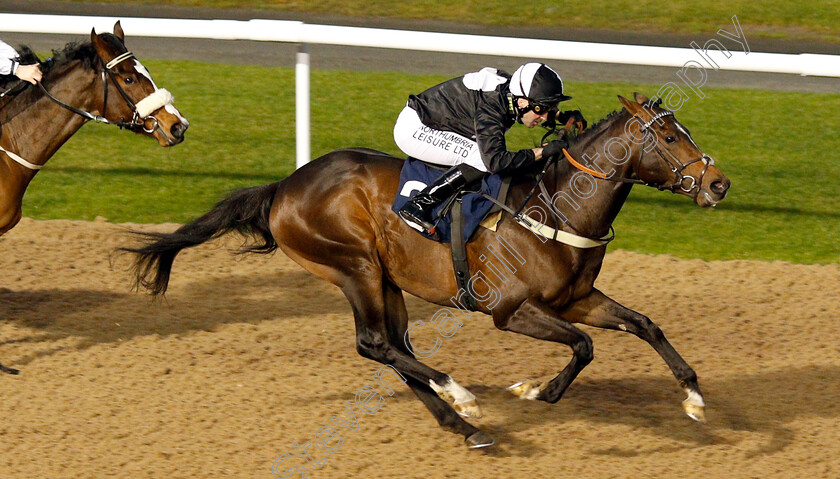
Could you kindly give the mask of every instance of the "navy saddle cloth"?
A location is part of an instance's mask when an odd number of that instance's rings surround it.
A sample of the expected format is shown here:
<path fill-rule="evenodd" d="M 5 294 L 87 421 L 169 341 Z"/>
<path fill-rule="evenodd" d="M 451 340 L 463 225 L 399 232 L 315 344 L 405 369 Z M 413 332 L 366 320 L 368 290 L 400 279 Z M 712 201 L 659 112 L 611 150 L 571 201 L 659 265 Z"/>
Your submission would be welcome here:
<path fill-rule="evenodd" d="M 394 213 L 398 211 L 410 198 L 440 177 L 445 170 L 433 166 L 416 159 L 410 158 L 405 161 L 400 176 L 399 190 L 392 207 Z M 460 202 L 454 202 L 453 208 L 460 206 L 464 220 L 464 231 L 463 236 L 466 242 L 470 239 L 486 214 L 490 211 L 495 204 L 477 192 L 467 192 L 462 195 Z M 423 234 L 428 238 L 444 243 L 451 243 L 452 219 L 451 211 L 447 211 L 445 215 L 438 221 L 436 228 L 438 238 Z M 480 192 L 486 194 L 492 198 L 497 198 L 502 186 L 502 179 L 499 174 L 486 175 L 481 182 Z M 444 202 L 433 211 L 435 217 L 448 202 Z M 473 190 L 477 190 L 478 184 L 469 186 Z"/>

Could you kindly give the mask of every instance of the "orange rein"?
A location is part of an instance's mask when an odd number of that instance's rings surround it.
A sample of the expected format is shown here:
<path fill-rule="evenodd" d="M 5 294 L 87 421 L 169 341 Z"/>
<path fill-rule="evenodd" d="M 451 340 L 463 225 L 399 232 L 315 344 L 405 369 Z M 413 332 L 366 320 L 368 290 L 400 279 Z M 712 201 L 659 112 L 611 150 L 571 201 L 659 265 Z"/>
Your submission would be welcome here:
<path fill-rule="evenodd" d="M 606 175 L 602 173 L 587 167 L 574 159 L 568 152 L 565 148 L 562 150 L 566 159 L 575 167 L 580 170 L 588 173 L 598 178 L 607 179 Z"/>

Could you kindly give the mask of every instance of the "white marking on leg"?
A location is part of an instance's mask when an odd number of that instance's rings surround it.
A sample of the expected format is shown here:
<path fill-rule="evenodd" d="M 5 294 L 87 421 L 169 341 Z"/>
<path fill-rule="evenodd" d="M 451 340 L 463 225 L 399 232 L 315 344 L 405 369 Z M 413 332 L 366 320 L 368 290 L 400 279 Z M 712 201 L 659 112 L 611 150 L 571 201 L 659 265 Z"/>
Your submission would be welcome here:
<path fill-rule="evenodd" d="M 684 401 L 689 404 L 700 407 L 706 407 L 702 396 L 697 392 L 691 389 L 684 389 L 688 395 L 687 399 Z"/>
<path fill-rule="evenodd" d="M 532 380 L 528 381 L 521 381 L 510 386 L 507 389 L 521 399 L 526 400 L 536 400 L 541 390 L 540 384 L 535 381 Z"/>
<path fill-rule="evenodd" d="M 429 380 L 430 387 L 440 396 L 442 393 L 450 396 L 453 400 L 453 404 L 457 405 L 476 401 L 476 397 L 466 389 L 461 386 L 450 377 L 447 377 L 447 382 L 442 386 L 437 385 L 433 380 Z"/>

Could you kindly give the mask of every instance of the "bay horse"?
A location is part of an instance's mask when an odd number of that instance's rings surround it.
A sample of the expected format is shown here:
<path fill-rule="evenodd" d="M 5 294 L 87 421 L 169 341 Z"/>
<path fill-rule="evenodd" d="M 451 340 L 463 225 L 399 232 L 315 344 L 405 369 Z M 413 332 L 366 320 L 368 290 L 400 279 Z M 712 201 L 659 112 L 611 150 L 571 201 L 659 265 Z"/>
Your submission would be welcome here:
<path fill-rule="evenodd" d="M 470 449 L 493 445 L 493 438 L 460 417 L 481 417 L 475 397 L 446 374 L 421 363 L 412 347 L 402 290 L 441 306 L 452 306 L 463 295 L 456 285 L 449 246 L 428 240 L 410 229 L 390 208 L 397 192 L 402 160 L 370 149 L 347 149 L 331 152 L 309 163 L 280 182 L 235 191 L 206 214 L 170 233 L 139 233 L 144 244 L 120 249 L 134 254 L 134 283 L 156 295 L 166 292 L 173 262 L 180 251 L 233 231 L 255 240 L 241 252 L 270 253 L 278 248 L 309 272 L 338 286 L 349 301 L 355 318 L 357 351 L 362 356 L 394 367 L 442 426 L 464 436 Z M 585 249 L 545 238 L 506 215 L 495 232 L 481 227 L 468 245 L 468 258 L 474 273 L 470 288 L 478 303 L 475 310 L 491 315 L 497 328 L 567 345 L 574 353 L 569 363 L 549 382 L 525 381 L 508 388 L 520 398 L 554 403 L 560 399 L 572 381 L 593 358 L 592 340 L 574 323 L 628 332 L 648 342 L 663 358 L 688 396 L 682 406 L 694 420 L 704 420 L 704 403 L 695 374 L 650 319 L 615 302 L 593 286 L 606 252 L 606 240 Z M 523 175 L 512 182 L 507 205 L 525 205 L 524 213 L 535 223 L 538 210 L 551 203 L 565 221 L 558 229 L 592 240 L 605 237 L 635 182 L 690 196 L 701 207 L 713 206 L 724 198 L 730 183 L 671 113 L 638 93 L 633 101 L 618 97 L 624 107 L 577 137 L 569 147 L 569 158 L 588 158 L 597 179 L 563 161 L 545 168 L 543 194 L 534 197 L 535 175 Z M 626 149 L 623 158 L 604 150 L 618 145 Z M 493 253 L 496 263 L 486 260 Z"/>
<path fill-rule="evenodd" d="M 90 42 L 68 45 L 52 59 L 39 63 L 44 76 L 38 86 L 19 81 L 0 93 L 0 201 L 0 236 L 11 229 L 21 220 L 22 200 L 27 187 L 37 173 L 66 141 L 90 120 L 118 126 L 156 139 L 161 146 L 172 146 L 182 142 L 189 123 L 172 104 L 173 100 L 169 92 L 156 86 L 147 69 L 126 49 L 121 24 L 116 22 L 113 33 L 98 34 L 92 30 Z M 23 48 L 22 63 L 32 63 L 39 60 L 28 48 Z M 0 364 L 0 371 L 15 374 L 19 371 Z"/>

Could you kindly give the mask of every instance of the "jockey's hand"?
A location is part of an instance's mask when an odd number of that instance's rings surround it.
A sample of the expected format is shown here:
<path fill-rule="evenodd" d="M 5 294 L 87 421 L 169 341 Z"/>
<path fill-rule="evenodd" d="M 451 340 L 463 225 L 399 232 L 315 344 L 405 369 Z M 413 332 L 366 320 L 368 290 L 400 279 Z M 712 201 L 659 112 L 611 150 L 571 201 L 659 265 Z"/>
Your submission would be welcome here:
<path fill-rule="evenodd" d="M 15 76 L 24 81 L 34 84 L 42 80 L 42 74 L 40 68 L 38 64 L 32 64 L 28 65 L 19 65 L 15 72 Z"/>
<path fill-rule="evenodd" d="M 565 125 L 568 130 L 570 127 L 577 125 L 581 132 L 587 128 L 588 124 L 582 114 L 579 110 L 569 110 L 571 111 L 558 112 L 557 119 L 557 123 L 561 125 Z"/>
<path fill-rule="evenodd" d="M 559 155 L 563 149 L 568 147 L 568 141 L 564 138 L 559 138 L 550 142 L 542 147 L 542 159 L 547 159 Z"/>

